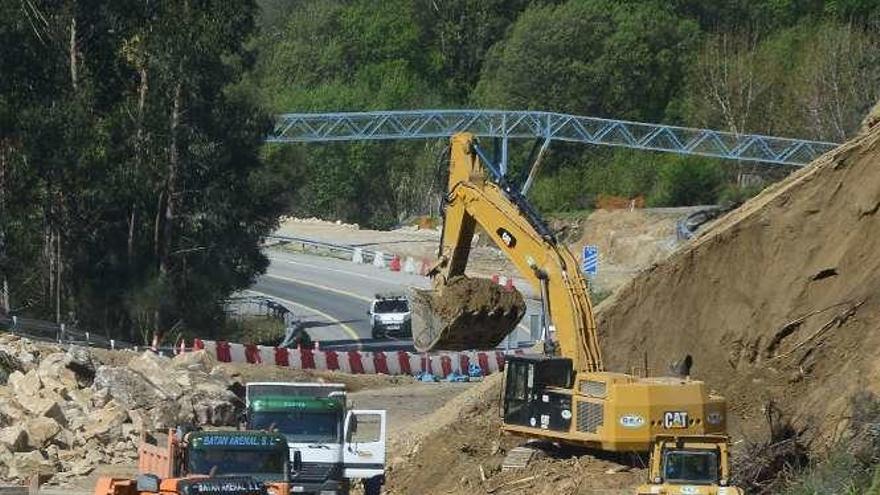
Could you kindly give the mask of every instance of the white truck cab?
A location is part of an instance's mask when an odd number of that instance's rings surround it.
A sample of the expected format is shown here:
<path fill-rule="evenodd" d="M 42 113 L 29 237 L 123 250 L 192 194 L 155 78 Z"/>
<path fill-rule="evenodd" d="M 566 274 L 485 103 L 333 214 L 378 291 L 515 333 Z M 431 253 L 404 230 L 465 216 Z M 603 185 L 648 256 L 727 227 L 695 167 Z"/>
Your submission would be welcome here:
<path fill-rule="evenodd" d="M 347 408 L 345 386 L 341 384 L 319 383 L 254 382 L 246 384 L 247 429 L 276 431 L 286 437 L 292 460 L 298 451 L 302 468 L 291 478 L 291 492 L 324 495 L 347 494 L 355 480 L 363 480 L 366 495 L 378 494 L 384 481 L 386 437 L 386 410 L 351 410 Z"/>

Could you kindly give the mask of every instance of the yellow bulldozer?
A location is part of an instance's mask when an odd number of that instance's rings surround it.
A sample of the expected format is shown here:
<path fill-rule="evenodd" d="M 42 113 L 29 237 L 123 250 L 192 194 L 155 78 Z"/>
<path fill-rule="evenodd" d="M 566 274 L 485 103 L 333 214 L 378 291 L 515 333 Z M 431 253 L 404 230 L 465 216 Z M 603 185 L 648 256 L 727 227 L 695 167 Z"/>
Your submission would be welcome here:
<path fill-rule="evenodd" d="M 493 349 L 516 327 L 526 308 L 520 294 L 483 279 L 467 278 L 465 272 L 474 233 L 479 225 L 541 297 L 543 317 L 543 353 L 507 357 L 503 397 L 503 429 L 507 432 L 533 438 L 615 452 L 648 452 L 657 436 L 724 435 L 726 431 L 726 401 L 710 392 L 705 383 L 687 376 L 651 377 L 608 371 L 604 366 L 586 281 L 576 260 L 517 189 L 509 185 L 472 134 L 462 133 L 451 137 L 448 187 L 439 256 L 428 274 L 433 278 L 433 290 L 413 293 L 413 339 L 419 351 Z M 646 328 L 647 333 L 664 329 Z"/>

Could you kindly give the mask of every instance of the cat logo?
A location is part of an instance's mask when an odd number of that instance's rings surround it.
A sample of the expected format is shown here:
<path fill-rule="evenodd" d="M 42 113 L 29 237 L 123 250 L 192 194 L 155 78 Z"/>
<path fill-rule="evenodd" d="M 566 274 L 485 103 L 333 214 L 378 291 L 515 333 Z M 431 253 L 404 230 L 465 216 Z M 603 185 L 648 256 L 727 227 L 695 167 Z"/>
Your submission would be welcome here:
<path fill-rule="evenodd" d="M 503 228 L 498 228 L 496 231 L 497 235 L 499 236 L 501 240 L 507 247 L 512 248 L 516 245 L 516 239 L 510 232 Z"/>
<path fill-rule="evenodd" d="M 663 422 L 665 429 L 679 429 L 688 427 L 688 413 L 684 411 L 676 411 L 672 412 L 665 412 Z"/>

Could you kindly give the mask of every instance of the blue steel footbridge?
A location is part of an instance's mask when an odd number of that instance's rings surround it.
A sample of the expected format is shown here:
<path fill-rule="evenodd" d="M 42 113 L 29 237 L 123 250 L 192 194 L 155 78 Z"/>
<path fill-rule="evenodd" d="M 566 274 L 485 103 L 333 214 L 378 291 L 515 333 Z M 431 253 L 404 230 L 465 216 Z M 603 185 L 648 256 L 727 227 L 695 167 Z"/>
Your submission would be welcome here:
<path fill-rule="evenodd" d="M 497 138 L 500 142 L 500 165 L 503 172 L 507 163 L 507 145 L 509 139 L 534 139 L 542 141 L 541 155 L 551 141 L 557 141 L 609 146 L 783 165 L 802 166 L 838 146 L 836 143 L 750 134 L 738 134 L 722 131 L 590 117 L 538 111 L 470 110 L 408 110 L 328 113 L 291 113 L 278 116 L 275 127 L 267 142 L 274 143 L 293 143 L 380 140 L 404 140 L 446 138 L 458 132 L 470 132 L 482 137 Z"/>

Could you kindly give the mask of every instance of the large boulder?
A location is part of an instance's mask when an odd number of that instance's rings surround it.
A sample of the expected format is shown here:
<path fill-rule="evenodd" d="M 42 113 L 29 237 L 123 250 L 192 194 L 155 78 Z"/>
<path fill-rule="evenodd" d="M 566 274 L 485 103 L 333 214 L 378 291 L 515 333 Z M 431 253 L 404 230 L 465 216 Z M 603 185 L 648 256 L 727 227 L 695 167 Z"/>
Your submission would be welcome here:
<path fill-rule="evenodd" d="M 188 402 L 181 404 L 181 409 L 185 409 L 187 404 L 191 405 L 192 415 L 190 420 L 193 424 L 219 426 L 235 425 L 238 421 L 240 409 L 237 397 L 228 389 L 228 384 L 212 378 L 210 376 L 197 381 L 187 395 Z"/>
<path fill-rule="evenodd" d="M 42 449 L 63 430 L 61 426 L 53 419 L 46 417 L 37 417 L 27 421 L 24 427 L 27 432 L 27 446 L 32 449 Z"/>
<path fill-rule="evenodd" d="M 14 354 L 0 348 L 0 384 L 6 384 L 10 374 L 16 371 L 22 371 L 24 368 L 21 362 Z"/>
<path fill-rule="evenodd" d="M 184 387 L 178 381 L 180 373 L 172 368 L 170 359 L 162 357 L 152 352 L 148 351 L 128 362 L 127 367 L 131 370 L 141 375 L 157 389 L 168 399 L 175 400 L 182 396 L 184 392 Z"/>
<path fill-rule="evenodd" d="M 216 366 L 216 360 L 211 354 L 204 350 L 197 350 L 199 351 L 182 353 L 175 356 L 172 361 L 172 365 L 178 369 L 183 369 L 191 371 L 201 371 L 208 372 Z"/>
<path fill-rule="evenodd" d="M 15 479 L 27 479 L 34 475 L 45 476 L 50 476 L 56 474 L 56 469 L 54 463 L 47 459 L 38 450 L 25 453 L 14 453 L 7 462 L 8 470 L 7 477 Z"/>
<path fill-rule="evenodd" d="M 68 354 L 63 352 L 58 352 L 46 356 L 40 363 L 37 369 L 37 374 L 44 388 L 58 393 L 64 395 L 68 391 L 77 389 L 79 384 L 75 373 L 68 367 L 72 360 Z"/>
<path fill-rule="evenodd" d="M 30 414 L 16 401 L 13 394 L 9 388 L 0 386 L 0 426 L 6 426 L 15 424 Z"/>
<path fill-rule="evenodd" d="M 103 444 L 120 439 L 123 435 L 123 431 L 122 426 L 129 418 L 128 414 L 124 408 L 115 401 L 111 401 L 102 409 L 93 412 L 88 423 L 83 432 L 82 437 L 87 441 L 96 440 Z"/>
<path fill-rule="evenodd" d="M 168 398 L 165 393 L 154 385 L 139 373 L 127 368 L 105 366 L 101 366 L 97 369 L 93 385 L 97 392 L 104 392 L 128 409 L 150 408 L 165 402 Z"/>
<path fill-rule="evenodd" d="M 0 445 L 8 450 L 15 452 L 22 451 L 26 449 L 28 445 L 28 435 L 26 430 L 22 425 L 18 424 L 1 429 L 0 430 Z"/>
<path fill-rule="evenodd" d="M 20 403 L 25 399 L 38 396 L 42 386 L 38 373 L 34 369 L 25 374 L 20 371 L 15 371 L 9 375 L 8 381 L 8 385 L 19 401 Z"/>
<path fill-rule="evenodd" d="M 75 374 L 80 385 L 84 387 L 90 386 L 94 378 L 96 370 L 96 366 L 95 361 L 90 351 L 86 348 L 75 346 L 71 346 L 66 353 L 69 359 L 67 367 Z"/>

